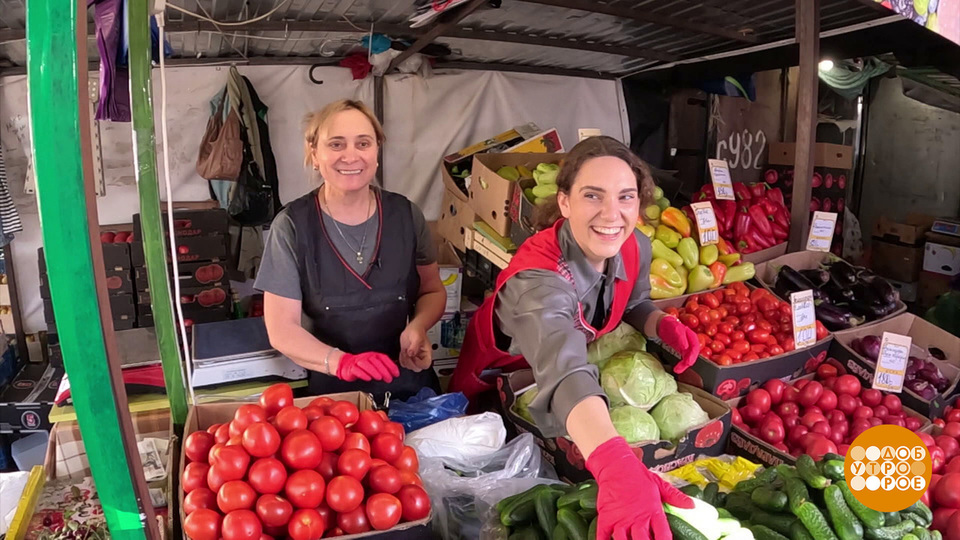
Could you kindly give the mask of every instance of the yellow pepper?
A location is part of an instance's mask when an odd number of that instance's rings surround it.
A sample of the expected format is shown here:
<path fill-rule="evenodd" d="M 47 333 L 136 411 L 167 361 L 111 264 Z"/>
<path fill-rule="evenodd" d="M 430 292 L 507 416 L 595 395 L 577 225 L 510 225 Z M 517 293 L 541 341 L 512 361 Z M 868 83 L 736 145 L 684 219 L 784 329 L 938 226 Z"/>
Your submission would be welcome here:
<path fill-rule="evenodd" d="M 656 227 L 655 238 L 663 242 L 665 246 L 672 249 L 677 248 L 682 237 L 679 233 L 662 224 Z"/>
<path fill-rule="evenodd" d="M 697 265 L 690 271 L 687 293 L 696 293 L 710 288 L 714 280 L 714 276 L 708 267 L 701 265 Z"/>
<path fill-rule="evenodd" d="M 650 295 L 651 299 L 659 299 L 672 298 L 683 294 L 683 290 L 678 287 L 672 287 L 663 277 L 651 274 L 650 279 L 651 290 Z"/>
<path fill-rule="evenodd" d="M 755 268 L 753 263 L 746 262 L 739 265 L 728 268 L 727 272 L 723 280 L 723 284 L 727 285 L 734 282 L 750 280 L 755 276 Z"/>
<path fill-rule="evenodd" d="M 740 262 L 741 254 L 737 253 L 731 253 L 733 254 L 719 255 L 718 260 L 728 267 L 734 266 L 739 260 Z"/>
<path fill-rule="evenodd" d="M 684 238 L 691 237 L 692 229 L 690 222 L 680 209 L 673 207 L 669 207 L 662 211 L 660 218 L 661 222 L 675 230 Z"/>
<path fill-rule="evenodd" d="M 651 261 L 650 270 L 651 275 L 663 277 L 671 287 L 679 287 L 682 285 L 683 281 L 676 269 L 672 266 L 665 259 L 659 258 L 655 258 Z"/>
<path fill-rule="evenodd" d="M 676 268 L 683 265 L 683 258 L 676 252 L 670 249 L 661 241 L 655 238 L 651 242 L 653 258 L 660 258 L 664 259 L 669 263 Z"/>
<path fill-rule="evenodd" d="M 717 261 L 719 254 L 718 249 L 716 245 L 709 245 L 700 247 L 700 263 L 706 266 L 710 265 Z"/>
<path fill-rule="evenodd" d="M 638 223 L 637 227 L 639 231 L 649 238 L 653 240 L 655 233 L 655 228 L 652 226 L 644 224 L 640 224 Z"/>

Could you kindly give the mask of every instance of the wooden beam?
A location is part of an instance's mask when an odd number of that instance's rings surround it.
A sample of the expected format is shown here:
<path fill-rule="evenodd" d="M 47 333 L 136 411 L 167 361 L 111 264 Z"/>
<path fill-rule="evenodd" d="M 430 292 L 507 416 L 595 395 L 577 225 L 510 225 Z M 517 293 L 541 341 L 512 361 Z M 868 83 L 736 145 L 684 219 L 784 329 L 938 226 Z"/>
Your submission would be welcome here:
<path fill-rule="evenodd" d="M 811 184 L 814 167 L 814 148 L 817 118 L 819 46 L 819 33 L 820 19 L 819 14 L 820 0 L 796 0 L 796 38 L 799 48 L 798 102 L 797 111 L 797 128 L 794 165 L 795 169 L 792 193 L 791 221 L 789 251 L 797 251 L 804 249 L 809 231 L 810 217 Z"/>
<path fill-rule="evenodd" d="M 466 3 L 451 9 L 450 11 L 440 15 L 438 21 L 428 30 L 422 35 L 407 49 L 392 60 L 387 72 L 389 72 L 394 69 L 401 63 L 424 48 L 446 32 L 456 27 L 458 23 L 488 1 L 490 0 L 471 0 Z"/>
<path fill-rule="evenodd" d="M 581 37 L 553 37 L 461 27 L 447 31 L 443 36 L 454 38 L 492 41 L 562 48 L 589 51 L 624 56 L 632 58 L 642 58 L 666 62 L 679 61 L 679 57 L 670 53 L 649 48 L 629 45 L 620 45 L 594 41 L 589 41 Z"/>
<path fill-rule="evenodd" d="M 456 61 L 450 62 L 439 62 L 434 65 L 434 69 L 454 69 L 481 70 L 543 74 L 552 75 L 612 80 L 619 77 L 615 74 L 597 71 L 539 66 L 520 64 L 491 63 Z"/>
<path fill-rule="evenodd" d="M 631 19 L 639 22 L 648 23 L 676 28 L 696 33 L 711 35 L 737 41 L 748 43 L 756 43 L 758 39 L 754 36 L 704 23 L 699 23 L 683 18 L 660 14 L 652 12 L 647 9 L 634 9 L 625 4 L 613 5 L 606 3 L 600 3 L 593 0 L 521 0 L 526 2 L 608 15 L 621 18 Z"/>

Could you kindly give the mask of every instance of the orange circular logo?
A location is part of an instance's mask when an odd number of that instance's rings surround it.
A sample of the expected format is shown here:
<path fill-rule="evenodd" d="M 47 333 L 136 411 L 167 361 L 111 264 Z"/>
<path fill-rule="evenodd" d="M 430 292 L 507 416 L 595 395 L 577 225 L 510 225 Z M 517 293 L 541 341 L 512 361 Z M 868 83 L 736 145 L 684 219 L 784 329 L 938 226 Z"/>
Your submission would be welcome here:
<path fill-rule="evenodd" d="M 921 439 L 905 428 L 893 425 L 881 425 L 869 429 L 861 434 L 850 446 L 845 459 L 845 479 L 854 496 L 866 506 L 877 511 L 886 512 L 901 511 L 918 501 L 929 485 L 931 476 L 931 457 Z"/>

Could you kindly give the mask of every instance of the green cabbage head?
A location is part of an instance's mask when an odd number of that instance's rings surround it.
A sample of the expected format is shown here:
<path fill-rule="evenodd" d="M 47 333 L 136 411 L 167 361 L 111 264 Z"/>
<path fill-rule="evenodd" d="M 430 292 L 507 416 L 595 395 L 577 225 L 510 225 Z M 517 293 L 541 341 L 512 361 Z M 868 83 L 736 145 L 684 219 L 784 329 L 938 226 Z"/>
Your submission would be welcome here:
<path fill-rule="evenodd" d="M 656 441 L 660 439 L 660 432 L 658 426 L 650 415 L 642 409 L 628 405 L 618 407 L 614 407 L 610 412 L 611 419 L 615 428 L 619 434 L 625 438 L 628 444 L 632 444 L 643 441 Z"/>
<path fill-rule="evenodd" d="M 694 400 L 692 394 L 684 392 L 685 393 L 675 393 L 663 399 L 649 412 L 660 429 L 661 437 L 675 443 L 694 427 L 704 424 L 709 420 L 709 416 Z"/>
<path fill-rule="evenodd" d="M 601 384 L 610 402 L 611 408 L 626 404 L 648 410 L 658 403 L 663 397 L 675 393 L 677 389 L 676 381 L 664 368 L 655 356 L 649 353 L 638 351 L 622 351 L 610 357 L 601 369 Z"/>
<path fill-rule="evenodd" d="M 587 354 L 588 362 L 602 368 L 606 361 L 614 354 L 623 351 L 646 351 L 646 339 L 642 334 L 626 322 L 623 322 L 612 331 L 602 336 L 588 345 Z"/>

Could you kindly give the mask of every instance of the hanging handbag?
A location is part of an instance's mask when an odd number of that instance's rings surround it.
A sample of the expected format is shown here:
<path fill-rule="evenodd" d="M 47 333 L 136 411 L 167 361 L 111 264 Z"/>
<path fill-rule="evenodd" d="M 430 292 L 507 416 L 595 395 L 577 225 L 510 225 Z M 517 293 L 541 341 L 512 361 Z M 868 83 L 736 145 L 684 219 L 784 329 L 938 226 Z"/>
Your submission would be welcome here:
<path fill-rule="evenodd" d="M 196 169 L 198 174 L 202 177 L 209 180 L 237 180 L 243 164 L 243 145 L 240 134 L 240 120 L 235 107 L 231 108 L 225 119 L 223 117 L 223 110 L 227 97 L 225 88 L 216 111 L 210 118 L 200 145 Z"/>

